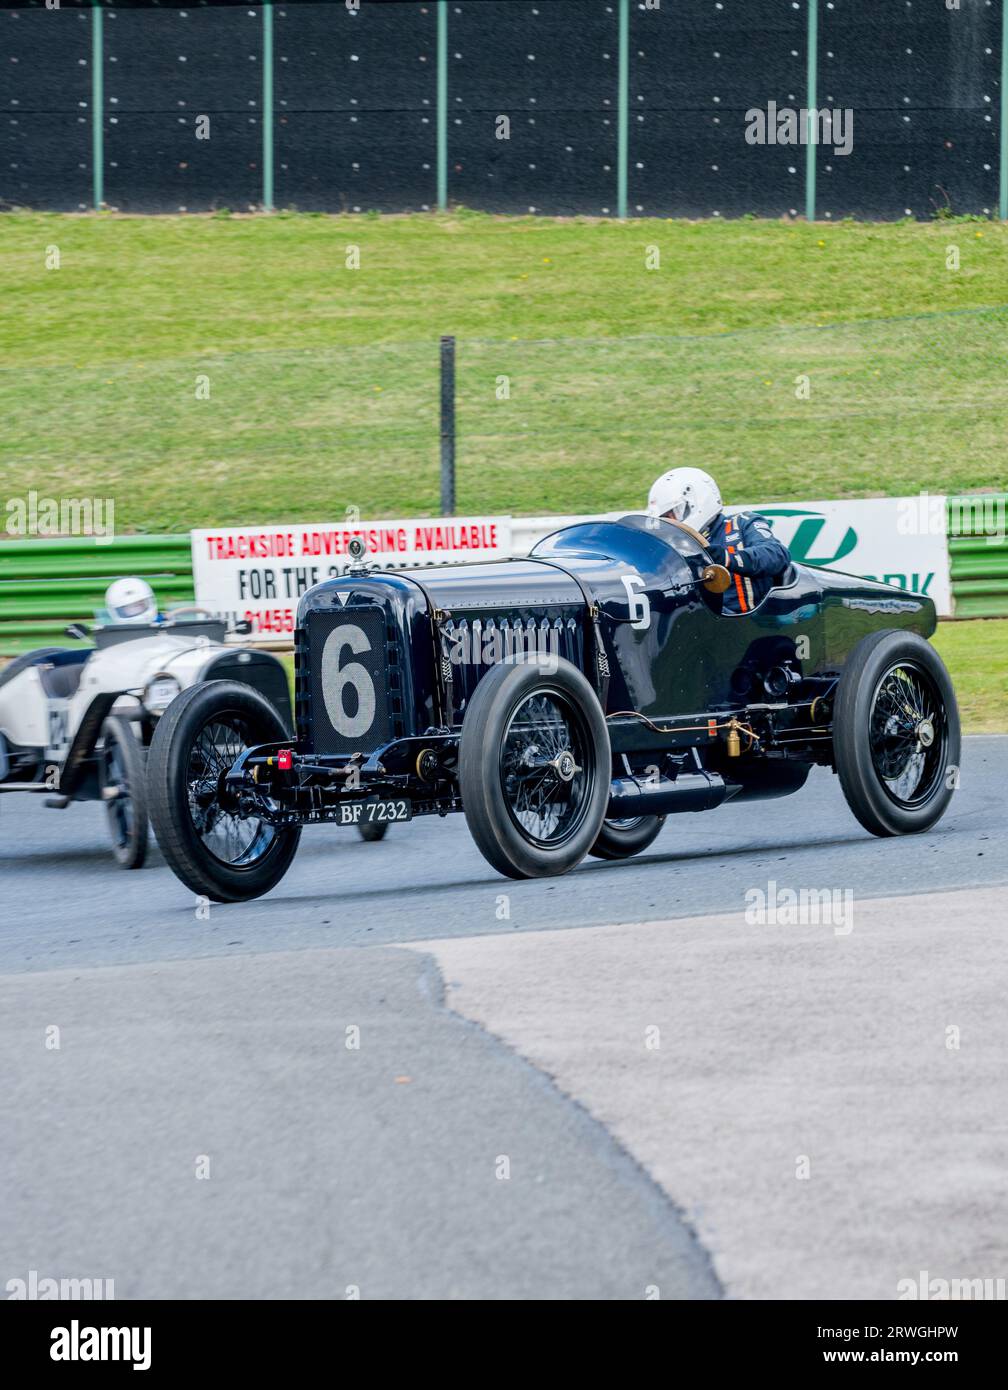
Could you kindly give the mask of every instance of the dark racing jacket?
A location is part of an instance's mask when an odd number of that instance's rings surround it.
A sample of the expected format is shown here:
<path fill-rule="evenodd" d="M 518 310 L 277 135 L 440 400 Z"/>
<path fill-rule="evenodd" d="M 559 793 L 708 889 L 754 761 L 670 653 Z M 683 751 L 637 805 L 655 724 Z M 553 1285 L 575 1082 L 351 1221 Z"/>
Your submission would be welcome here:
<path fill-rule="evenodd" d="M 728 568 L 733 582 L 723 596 L 722 612 L 726 614 L 746 613 L 756 607 L 786 571 L 790 562 L 789 550 L 774 535 L 768 521 L 757 513 L 739 512 L 731 516 L 719 515 L 705 531 L 712 559 Z"/>

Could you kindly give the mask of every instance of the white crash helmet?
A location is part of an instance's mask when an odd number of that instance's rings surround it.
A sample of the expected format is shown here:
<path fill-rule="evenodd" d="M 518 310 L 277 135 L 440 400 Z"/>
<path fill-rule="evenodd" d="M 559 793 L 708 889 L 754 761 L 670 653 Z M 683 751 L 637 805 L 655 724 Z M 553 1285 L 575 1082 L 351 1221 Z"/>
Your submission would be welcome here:
<path fill-rule="evenodd" d="M 658 517 L 671 516 L 672 519 L 686 523 L 695 530 L 702 531 L 721 513 L 723 505 L 719 489 L 713 478 L 702 470 L 691 467 L 678 467 L 663 474 L 653 484 L 649 494 L 647 511 L 649 515 Z"/>
<path fill-rule="evenodd" d="M 108 587 L 105 597 L 105 605 L 113 624 L 131 624 L 152 623 L 157 617 L 157 603 L 152 589 L 145 579 L 137 577 L 127 577 L 116 580 Z"/>

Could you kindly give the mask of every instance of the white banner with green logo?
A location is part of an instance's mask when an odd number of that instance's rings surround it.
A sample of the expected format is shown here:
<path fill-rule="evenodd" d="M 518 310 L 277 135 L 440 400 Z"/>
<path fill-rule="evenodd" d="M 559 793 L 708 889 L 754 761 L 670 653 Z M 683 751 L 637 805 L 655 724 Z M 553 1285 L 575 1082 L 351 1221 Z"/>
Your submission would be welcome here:
<path fill-rule="evenodd" d="M 794 562 L 831 568 L 860 577 L 871 578 L 930 597 L 941 617 L 952 614 L 949 554 L 946 533 L 946 497 L 923 495 L 917 497 L 758 504 L 748 509 L 765 515 L 779 538 L 788 545 Z"/>

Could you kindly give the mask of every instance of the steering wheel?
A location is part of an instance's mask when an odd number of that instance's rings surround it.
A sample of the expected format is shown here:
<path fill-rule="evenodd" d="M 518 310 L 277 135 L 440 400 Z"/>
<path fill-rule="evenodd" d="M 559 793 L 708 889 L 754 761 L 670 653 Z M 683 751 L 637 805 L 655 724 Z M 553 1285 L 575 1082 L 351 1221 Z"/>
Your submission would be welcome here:
<path fill-rule="evenodd" d="M 185 620 L 189 621 L 212 620 L 216 615 L 198 604 L 181 604 L 168 610 L 165 615 L 167 621 L 174 621 Z"/>
<path fill-rule="evenodd" d="M 714 594 L 723 594 L 731 586 L 731 577 L 727 568 L 711 561 L 707 546 L 707 541 L 702 534 L 684 522 L 668 517 L 663 517 L 666 523 L 675 527 L 691 537 L 700 546 L 707 564 L 700 574 L 700 581 L 707 592 Z"/>

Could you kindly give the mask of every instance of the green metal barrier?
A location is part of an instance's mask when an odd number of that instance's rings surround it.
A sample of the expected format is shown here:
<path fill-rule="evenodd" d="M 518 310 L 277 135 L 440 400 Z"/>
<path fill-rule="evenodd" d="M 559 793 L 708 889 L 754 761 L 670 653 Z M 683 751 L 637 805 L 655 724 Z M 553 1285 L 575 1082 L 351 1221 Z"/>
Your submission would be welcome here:
<path fill-rule="evenodd" d="M 947 498 L 948 536 L 955 618 L 1008 617 L 1008 541 L 1005 524 L 1008 511 L 1008 496 L 1000 493 Z"/>
<path fill-rule="evenodd" d="M 113 579 L 126 575 L 141 575 L 151 583 L 161 607 L 192 601 L 194 595 L 189 535 L 124 536 L 103 544 L 92 538 L 64 538 L 49 540 L 15 540 L 0 542 L 0 657 L 42 645 L 65 645 L 64 626 L 73 621 L 92 622 L 95 610 L 102 607 L 107 586 Z"/>

